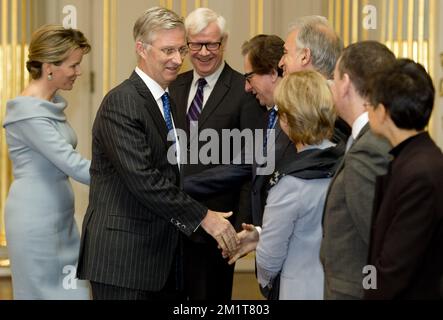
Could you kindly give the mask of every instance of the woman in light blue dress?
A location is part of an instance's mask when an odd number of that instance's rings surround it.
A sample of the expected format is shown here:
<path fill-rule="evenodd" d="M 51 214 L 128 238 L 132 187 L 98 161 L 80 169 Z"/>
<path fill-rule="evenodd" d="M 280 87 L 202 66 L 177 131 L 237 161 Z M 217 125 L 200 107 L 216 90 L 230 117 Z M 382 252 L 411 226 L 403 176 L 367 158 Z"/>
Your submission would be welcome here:
<path fill-rule="evenodd" d="M 76 79 L 81 73 L 79 66 L 83 56 L 91 50 L 87 40 L 80 31 L 53 25 L 47 25 L 40 28 L 33 34 L 29 49 L 29 59 L 27 67 L 32 79 L 21 95 L 8 102 L 4 124 L 10 157 L 13 163 L 14 181 L 10 187 L 5 210 L 6 235 L 11 266 L 14 299 L 89 299 L 89 283 L 75 279 L 79 248 L 79 233 L 74 218 L 74 196 L 69 177 L 88 185 L 90 178 L 89 172 L 90 162 L 75 151 L 77 140 L 75 133 L 68 123 L 64 111 L 67 106 L 66 100 L 56 94 L 58 90 L 71 90 Z"/>
<path fill-rule="evenodd" d="M 302 71 L 286 76 L 279 84 L 274 94 L 275 101 L 278 106 L 280 126 L 297 148 L 296 155 L 282 159 L 276 165 L 275 170 L 266 187 L 267 194 L 261 230 L 250 224 L 243 224 L 243 231 L 238 234 L 241 243 L 238 252 L 231 257 L 229 264 L 248 252 L 256 249 L 256 258 L 257 278 L 263 293 L 268 299 L 291 300 L 323 300 L 324 273 L 320 258 L 320 246 L 322 238 L 322 217 L 328 185 L 336 170 L 344 151 L 343 145 L 335 145 L 329 140 L 332 136 L 336 116 L 330 90 L 324 77 L 315 71 Z"/>

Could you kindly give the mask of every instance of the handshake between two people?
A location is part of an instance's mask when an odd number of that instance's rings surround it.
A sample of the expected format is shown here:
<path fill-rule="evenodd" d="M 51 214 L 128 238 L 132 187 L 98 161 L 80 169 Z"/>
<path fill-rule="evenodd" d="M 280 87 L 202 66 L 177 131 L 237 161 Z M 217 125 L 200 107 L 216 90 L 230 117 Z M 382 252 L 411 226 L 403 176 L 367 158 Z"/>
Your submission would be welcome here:
<path fill-rule="evenodd" d="M 233 212 L 219 212 L 208 210 L 208 213 L 201 223 L 201 227 L 217 241 L 219 249 L 223 250 L 221 255 L 225 258 L 229 258 L 228 264 L 233 264 L 239 259 L 256 249 L 259 238 L 259 233 L 254 225 L 242 223 L 243 230 L 241 232 L 237 233 L 227 218 L 231 216 Z"/>
<path fill-rule="evenodd" d="M 239 240 L 239 245 L 237 246 L 237 250 L 233 251 L 229 251 L 222 250 L 222 254 L 223 258 L 229 258 L 228 264 L 232 265 L 239 259 L 245 256 L 256 249 L 259 239 L 259 233 L 257 229 L 254 225 L 250 224 L 242 223 L 243 230 L 236 235 Z"/>

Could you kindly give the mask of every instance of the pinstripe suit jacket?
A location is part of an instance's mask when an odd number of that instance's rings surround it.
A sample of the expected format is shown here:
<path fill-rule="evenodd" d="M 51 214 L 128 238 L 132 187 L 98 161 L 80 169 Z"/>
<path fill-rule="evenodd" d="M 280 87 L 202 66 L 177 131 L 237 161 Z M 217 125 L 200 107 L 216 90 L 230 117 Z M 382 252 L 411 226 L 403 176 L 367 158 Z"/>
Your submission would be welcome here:
<path fill-rule="evenodd" d="M 171 143 L 167 141 L 167 129 L 157 104 L 149 90 L 140 77 L 134 72 L 131 77 L 108 93 L 101 104 L 94 123 L 92 148 L 91 181 L 88 209 L 84 220 L 78 270 L 79 278 L 116 286 L 149 291 L 158 291 L 163 287 L 168 277 L 179 239 L 179 231 L 189 236 L 196 229 L 207 212 L 207 208 L 196 202 L 180 190 L 180 177 L 178 168 L 167 161 L 167 150 Z"/>

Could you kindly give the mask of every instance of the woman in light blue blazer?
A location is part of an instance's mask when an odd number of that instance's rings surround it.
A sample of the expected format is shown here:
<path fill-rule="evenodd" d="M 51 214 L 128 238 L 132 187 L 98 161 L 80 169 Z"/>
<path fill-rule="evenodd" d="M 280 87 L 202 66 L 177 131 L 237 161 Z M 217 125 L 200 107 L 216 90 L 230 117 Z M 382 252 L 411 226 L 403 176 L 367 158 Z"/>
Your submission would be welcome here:
<path fill-rule="evenodd" d="M 243 225 L 244 230 L 239 235 L 241 245 L 238 253 L 232 257 L 230 263 L 250 250 L 256 245 L 256 255 L 257 277 L 262 290 L 269 299 L 291 300 L 323 299 L 324 274 L 319 255 L 322 236 L 322 214 L 328 186 L 342 156 L 344 151 L 344 145 L 335 146 L 330 140 L 333 132 L 335 117 L 331 93 L 325 78 L 315 71 L 304 71 L 289 75 L 282 80 L 275 92 L 275 99 L 278 109 L 281 128 L 296 145 L 297 154 L 278 163 L 267 187 L 268 192 L 263 219 L 262 230 L 251 225 Z"/>
<path fill-rule="evenodd" d="M 71 90 L 76 79 L 81 74 L 80 65 L 83 55 L 89 52 L 90 46 L 87 40 L 80 31 L 53 25 L 47 25 L 40 28 L 33 34 L 29 49 L 29 60 L 26 65 L 32 79 L 30 83 L 18 97 L 8 101 L 4 125 L 10 155 L 13 165 L 14 181 L 10 188 L 5 209 L 6 234 L 12 274 L 13 293 L 15 299 L 89 299 L 89 284 L 84 281 L 77 281 L 75 276 L 79 249 L 79 234 L 74 218 L 74 196 L 69 177 L 88 185 L 90 178 L 89 172 L 90 162 L 75 151 L 77 140 L 75 133 L 68 123 L 64 111 L 67 106 L 66 101 L 57 94 L 58 90 Z"/>

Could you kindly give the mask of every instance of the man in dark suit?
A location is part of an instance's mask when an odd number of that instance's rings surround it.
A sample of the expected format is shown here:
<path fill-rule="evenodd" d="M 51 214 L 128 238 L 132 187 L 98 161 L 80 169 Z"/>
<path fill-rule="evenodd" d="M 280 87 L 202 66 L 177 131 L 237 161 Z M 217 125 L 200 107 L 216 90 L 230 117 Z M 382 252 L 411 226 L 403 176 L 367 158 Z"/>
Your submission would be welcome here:
<path fill-rule="evenodd" d="M 366 108 L 368 87 L 369 80 L 378 72 L 392 65 L 395 61 L 395 56 L 387 47 L 380 43 L 372 41 L 355 43 L 345 49 L 336 66 L 334 73 L 334 79 L 331 87 L 337 112 L 352 128 L 352 133 L 347 145 L 348 150 L 331 183 L 328 192 L 325 205 L 323 226 L 324 234 L 321 246 L 321 257 L 325 273 L 325 299 L 363 299 L 363 269 L 367 263 L 370 230 L 376 177 L 385 173 L 388 165 L 390 144 L 386 140 L 376 136 L 369 130 L 368 115 Z"/>
<path fill-rule="evenodd" d="M 78 278 L 91 280 L 93 299 L 138 299 L 153 300 L 178 298 L 182 279 L 180 233 L 190 236 L 197 230 L 203 229 L 216 239 L 219 245 L 232 250 L 236 248 L 236 234 L 229 221 L 224 218 L 230 215 L 213 212 L 194 200 L 180 190 L 180 176 L 176 153 L 169 150 L 180 152 L 171 105 L 167 89 L 169 83 L 175 79 L 181 66 L 183 57 L 187 52 L 184 23 L 173 11 L 156 7 L 148 10 L 136 21 L 134 28 L 138 65 L 131 77 L 107 94 L 101 105 L 93 126 L 93 152 L 91 170 L 90 200 L 84 222 L 78 269 Z"/>
<path fill-rule="evenodd" d="M 208 8 L 199 8 L 189 14 L 185 21 L 187 31 L 189 56 L 194 69 L 181 75 L 170 85 L 170 92 L 176 106 L 176 125 L 188 133 L 187 147 L 182 152 L 187 154 L 187 163 L 182 166 L 182 174 L 185 178 L 216 166 L 222 162 L 226 146 L 220 143 L 217 155 L 209 154 L 209 163 L 201 159 L 202 149 L 208 141 L 199 141 L 200 133 L 209 129 L 217 134 L 221 143 L 222 130 L 227 129 L 254 129 L 261 123 L 264 113 L 254 97 L 243 90 L 245 79 L 241 74 L 233 70 L 224 60 L 224 52 L 228 38 L 224 18 Z M 190 300 L 231 300 L 234 266 L 229 266 L 220 253 L 213 239 L 203 232 L 196 232 L 191 238 L 184 239 L 185 285 L 185 292 Z M 240 185 L 210 196 L 192 195 L 212 209 L 219 211 L 234 211 L 233 219 L 240 219 L 239 204 Z M 193 161 L 195 151 L 201 156 Z M 193 150 L 193 144 L 199 147 Z M 233 155 L 228 161 L 233 160 Z"/>

